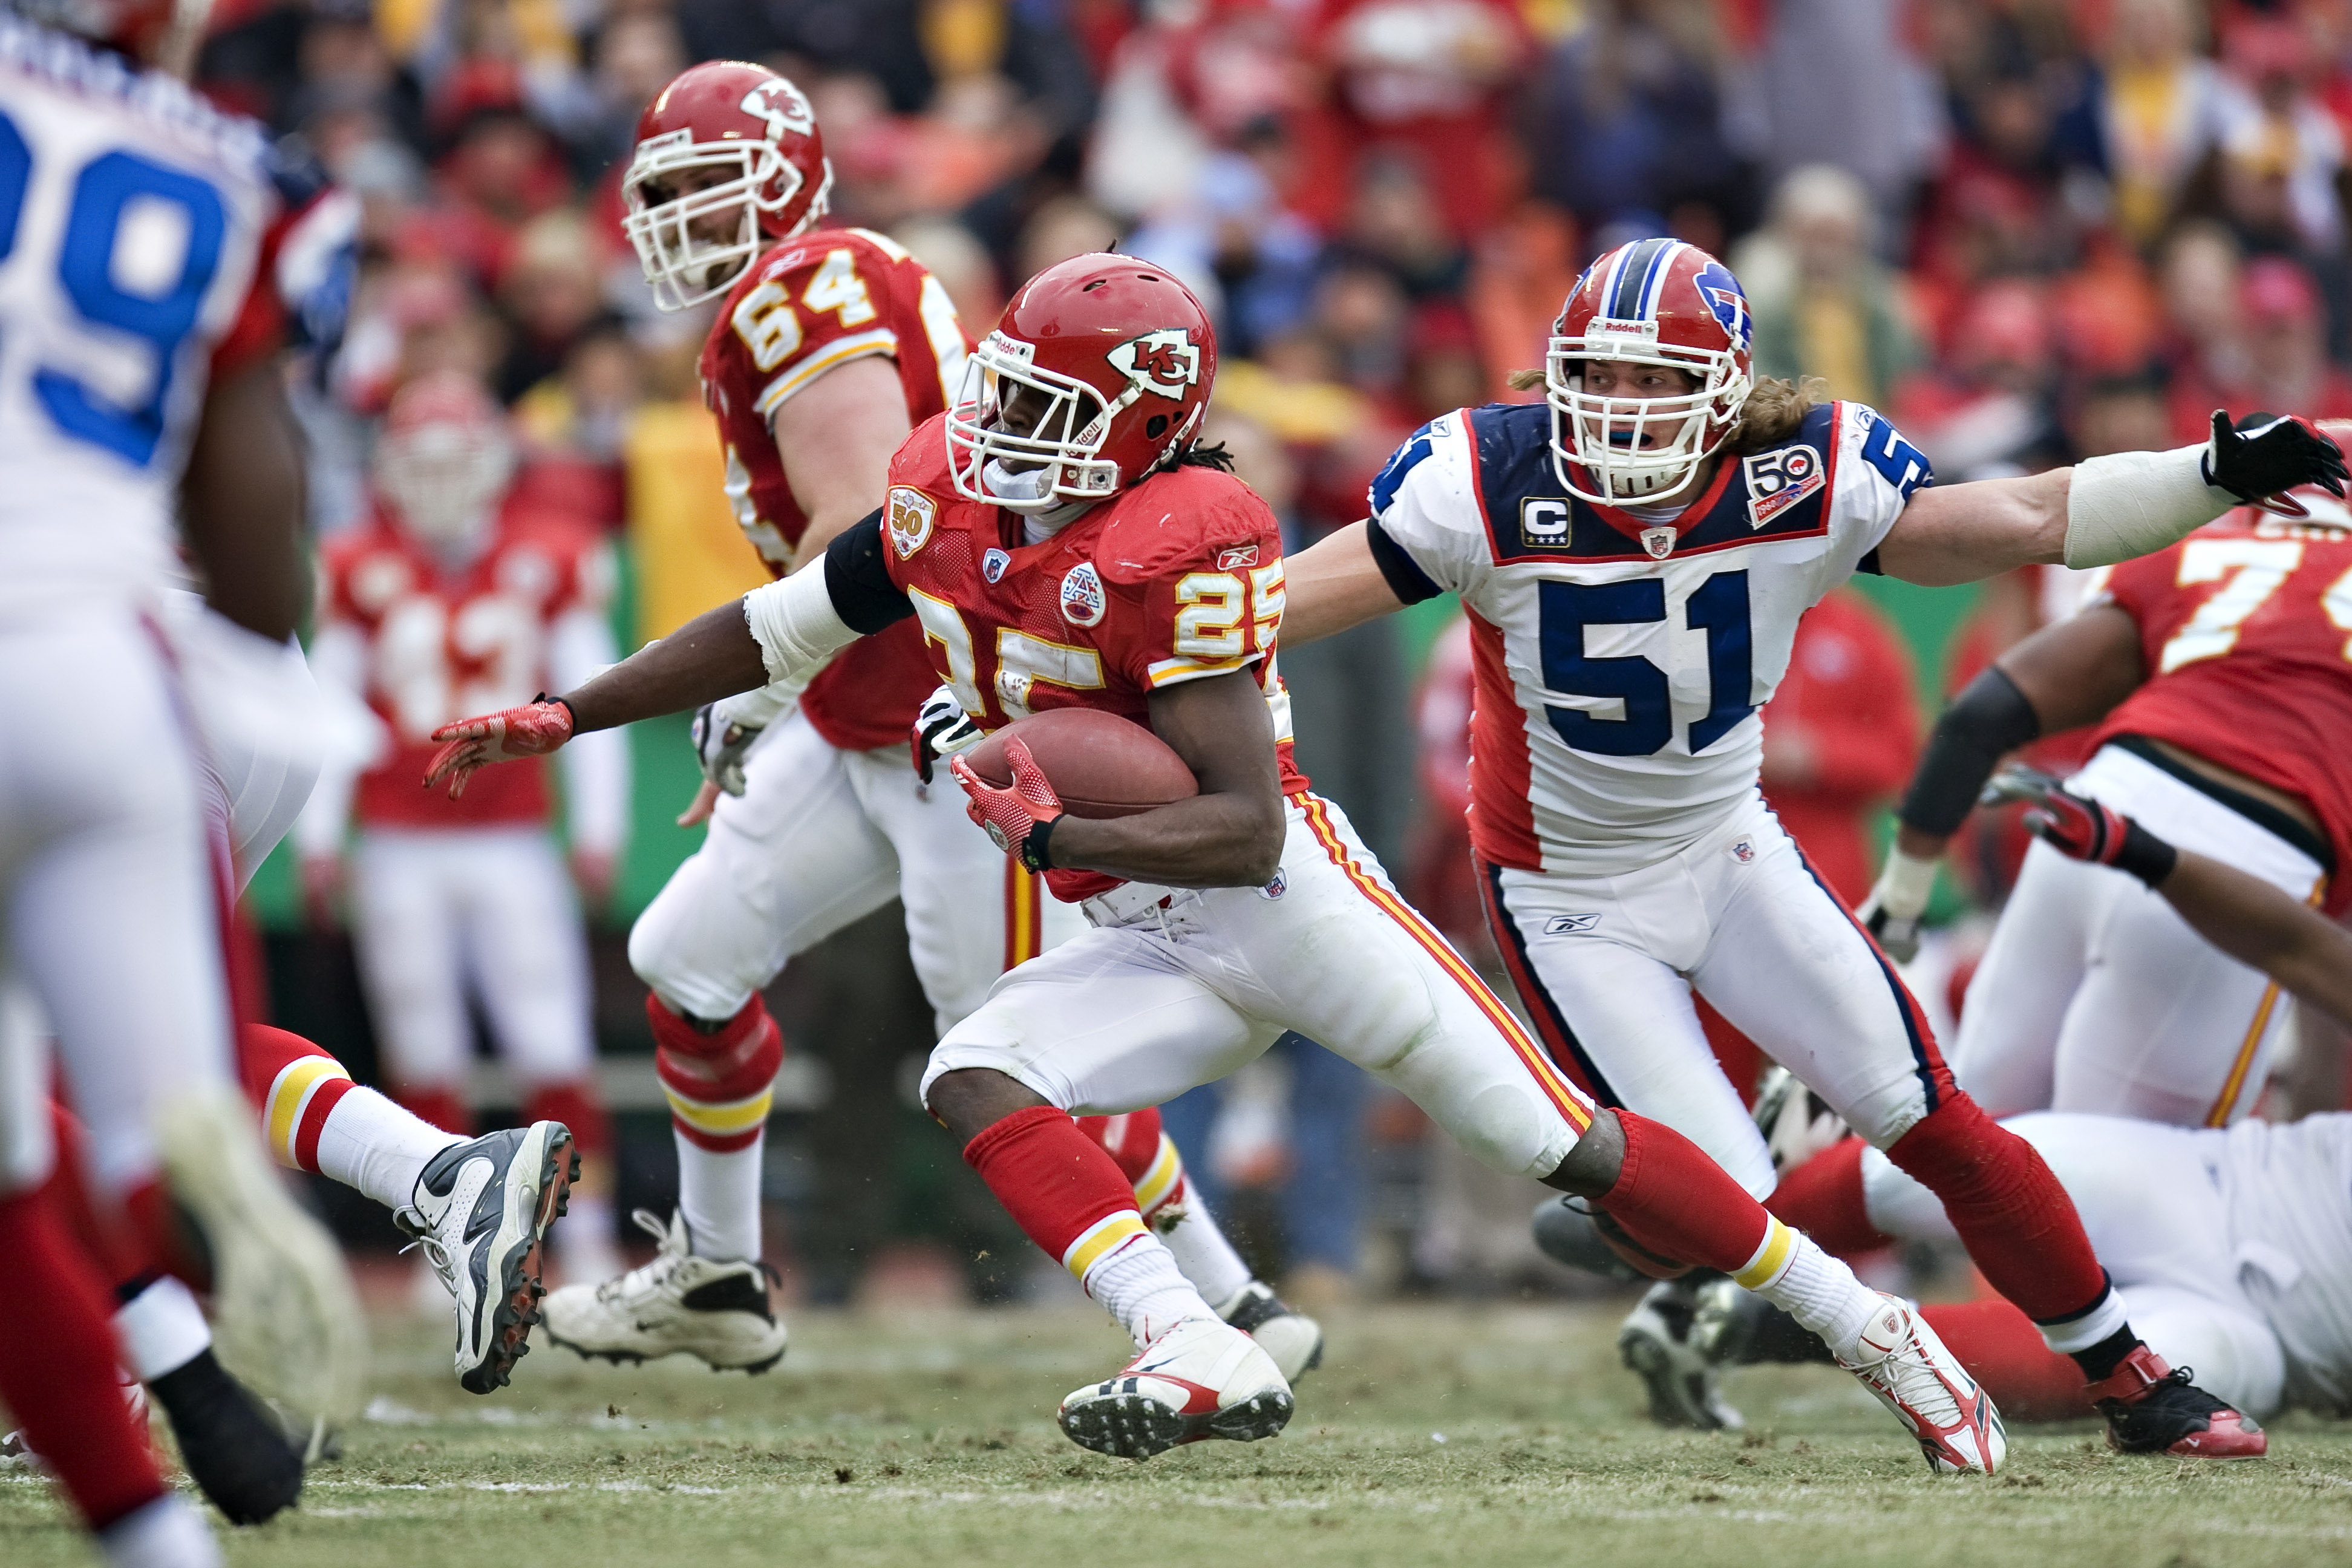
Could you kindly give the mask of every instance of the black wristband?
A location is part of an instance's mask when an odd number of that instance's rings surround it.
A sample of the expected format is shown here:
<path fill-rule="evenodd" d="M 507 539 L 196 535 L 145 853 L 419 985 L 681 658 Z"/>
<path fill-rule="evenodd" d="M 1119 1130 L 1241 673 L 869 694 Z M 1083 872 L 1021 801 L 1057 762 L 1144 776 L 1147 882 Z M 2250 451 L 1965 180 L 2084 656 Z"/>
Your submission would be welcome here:
<path fill-rule="evenodd" d="M 1062 817 L 1058 816 L 1036 821 L 1023 840 L 1019 852 L 1023 866 L 1033 873 L 1042 873 L 1050 868 L 1049 847 L 1052 831 Z"/>
<path fill-rule="evenodd" d="M 2137 820 L 2126 816 L 2123 844 L 2110 864 L 2137 878 L 2153 889 L 2158 888 L 2177 867 L 2179 852 L 2175 846 L 2142 826 Z"/>
<path fill-rule="evenodd" d="M 2003 755 L 2040 735 L 2039 716 L 2011 678 L 1997 667 L 1990 667 L 1971 681 L 1938 721 L 1896 815 L 1905 825 L 1938 838 L 1956 833 Z"/>

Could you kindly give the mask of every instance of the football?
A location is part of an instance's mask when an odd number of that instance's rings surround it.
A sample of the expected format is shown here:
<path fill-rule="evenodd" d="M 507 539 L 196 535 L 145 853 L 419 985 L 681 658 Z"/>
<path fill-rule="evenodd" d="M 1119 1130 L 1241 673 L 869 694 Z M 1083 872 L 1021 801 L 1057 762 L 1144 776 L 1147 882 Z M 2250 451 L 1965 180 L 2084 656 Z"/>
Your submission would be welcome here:
<path fill-rule="evenodd" d="M 1115 715 L 1088 709 L 1058 709 L 1038 713 L 1000 730 L 963 754 L 968 763 L 983 781 L 1000 789 L 1013 783 L 1005 742 L 1019 736 L 1072 816 L 1091 818 L 1111 818 L 1139 813 L 1197 795 L 1199 784 L 1180 756 L 1148 728 Z"/>

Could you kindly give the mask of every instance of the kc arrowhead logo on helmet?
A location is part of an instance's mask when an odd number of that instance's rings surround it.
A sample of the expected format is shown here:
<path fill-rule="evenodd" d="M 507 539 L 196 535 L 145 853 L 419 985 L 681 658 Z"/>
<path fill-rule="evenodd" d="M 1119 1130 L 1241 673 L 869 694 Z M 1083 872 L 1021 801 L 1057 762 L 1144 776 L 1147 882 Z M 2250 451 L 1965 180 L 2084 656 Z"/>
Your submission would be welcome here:
<path fill-rule="evenodd" d="M 1200 373 L 1200 353 L 1184 329 L 1160 329 L 1119 344 L 1108 354 L 1110 363 L 1145 389 L 1173 400 L 1181 400 L 1188 387 L 1197 384 Z"/>

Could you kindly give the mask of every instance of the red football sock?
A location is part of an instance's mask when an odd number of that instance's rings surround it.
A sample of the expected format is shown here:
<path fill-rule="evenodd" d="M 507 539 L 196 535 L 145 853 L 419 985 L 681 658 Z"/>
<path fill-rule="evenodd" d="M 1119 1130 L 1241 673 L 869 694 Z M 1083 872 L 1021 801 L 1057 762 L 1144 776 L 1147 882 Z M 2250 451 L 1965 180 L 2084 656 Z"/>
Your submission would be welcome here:
<path fill-rule="evenodd" d="M 287 1167 L 317 1173 L 317 1148 L 327 1120 L 340 1100 L 355 1088 L 347 1069 L 331 1054 L 300 1036 L 268 1026 L 247 1024 L 238 1033 L 238 1069 L 245 1091 L 259 1110 L 265 1140 L 274 1158 Z"/>
<path fill-rule="evenodd" d="M 550 1121 L 562 1123 L 572 1132 L 575 1148 L 581 1155 L 593 1158 L 609 1152 L 612 1146 L 611 1122 L 593 1079 L 541 1086 L 533 1089 L 526 1100 L 524 1114 L 530 1121 Z"/>
<path fill-rule="evenodd" d="M 2034 1322 L 2014 1305 L 2000 1300 L 1982 1300 L 1958 1304 L 1924 1306 L 1920 1312 L 1967 1370 L 1989 1392 L 2005 1417 L 2032 1421 L 2066 1419 L 2090 1413 L 2091 1404 L 2083 1373 L 2071 1358 L 2049 1350 Z"/>
<path fill-rule="evenodd" d="M 701 1148 L 723 1154 L 748 1148 L 762 1136 L 771 1103 L 772 1081 L 785 1053 L 781 1033 L 757 993 L 717 1032 L 705 1034 L 649 994 L 646 1008 L 657 1045 L 656 1068 L 673 1112 L 673 1126 L 678 1136 Z"/>
<path fill-rule="evenodd" d="M 1958 1090 L 1886 1151 L 1891 1161 L 1936 1194 L 1971 1258 L 1994 1289 L 2034 1320 L 2046 1322 L 2077 1316 L 2104 1297 L 2108 1285 L 2071 1200 L 2033 1146 L 1992 1121 L 1969 1096 Z"/>
<path fill-rule="evenodd" d="M 1117 1116 L 1077 1118 L 1076 1124 L 1081 1132 L 1102 1146 L 1118 1165 L 1135 1193 L 1137 1203 L 1147 1220 L 1167 1210 L 1171 1223 L 1185 1204 L 1186 1185 L 1182 1163 L 1171 1141 L 1166 1140 L 1159 1109 L 1150 1109 Z"/>
<path fill-rule="evenodd" d="M 963 1155 L 1031 1239 L 1084 1283 L 1088 1271 L 1132 1238 L 1146 1235 L 1130 1181 L 1101 1146 L 1081 1131 L 1067 1113 L 1050 1106 L 1035 1106 L 1007 1115 L 971 1139 Z"/>
<path fill-rule="evenodd" d="M 1847 1259 L 1890 1246 L 1892 1240 L 1871 1226 L 1866 1211 L 1860 1164 L 1866 1144 L 1859 1137 L 1848 1137 L 1782 1174 L 1778 1189 L 1765 1200 L 1765 1209 L 1790 1226 L 1805 1233 L 1830 1254 Z"/>
<path fill-rule="evenodd" d="M 1667 1126 L 1620 1109 L 1615 1112 L 1623 1133 L 1624 1153 L 1617 1182 L 1599 1202 L 1642 1247 L 1661 1257 L 1734 1274 L 1754 1261 L 1770 1226 L 1770 1217 L 1752 1196 L 1692 1142 Z"/>
<path fill-rule="evenodd" d="M 7 1331 L 0 1334 L 0 1394 L 91 1527 L 99 1530 L 162 1496 L 164 1489 L 152 1451 L 129 1415 L 119 1378 L 118 1350 L 110 1326 L 112 1303 L 89 1259 L 76 1247 L 56 1212 L 54 1194 L 46 1187 L 0 1198 L 0 1258 L 5 1258 L 11 1287 Z"/>

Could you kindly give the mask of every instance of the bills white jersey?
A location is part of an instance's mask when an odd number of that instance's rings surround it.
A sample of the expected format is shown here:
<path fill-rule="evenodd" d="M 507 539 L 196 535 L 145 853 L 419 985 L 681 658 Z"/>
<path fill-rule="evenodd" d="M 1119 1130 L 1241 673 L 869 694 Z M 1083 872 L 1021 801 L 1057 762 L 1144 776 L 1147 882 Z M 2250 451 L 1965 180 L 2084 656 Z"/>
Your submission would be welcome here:
<path fill-rule="evenodd" d="M 1759 711 L 1785 673 L 1800 616 L 1868 560 L 1929 471 L 1927 461 L 1870 407 L 1841 402 L 1812 408 L 1792 438 L 1747 458 L 1726 458 L 1707 492 L 1663 526 L 1570 497 L 1555 471 L 1547 406 L 1498 405 L 1455 411 L 1425 426 L 1394 454 L 1371 488 L 1372 549 L 1407 598 L 1453 590 L 1470 614 L 1476 683 L 1471 821 L 1474 847 L 1490 866 L 1612 876 L 1650 866 L 1696 842 L 1755 795 L 1761 753 Z"/>
<path fill-rule="evenodd" d="M 265 135 L 253 122 L 217 112 L 174 79 L 137 69 L 67 36 L 0 15 L 0 620 L 97 596 L 118 598 L 160 589 L 173 573 L 176 487 L 209 379 L 212 352 L 236 321 L 254 282 L 257 252 L 277 207 Z"/>

